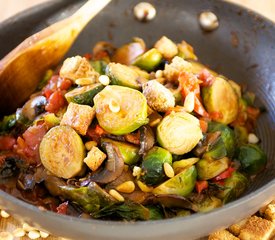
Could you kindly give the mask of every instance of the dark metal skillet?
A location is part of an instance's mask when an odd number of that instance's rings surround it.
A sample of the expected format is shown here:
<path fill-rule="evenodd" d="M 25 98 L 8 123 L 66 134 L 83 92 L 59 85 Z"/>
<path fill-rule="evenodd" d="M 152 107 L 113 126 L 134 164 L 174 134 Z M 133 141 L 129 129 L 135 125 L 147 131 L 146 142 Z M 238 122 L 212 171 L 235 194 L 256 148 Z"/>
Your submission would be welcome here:
<path fill-rule="evenodd" d="M 157 17 L 149 23 L 140 23 L 133 17 L 132 10 L 138 1 L 117 0 L 108 5 L 86 28 L 75 43 L 68 55 L 73 55 L 85 53 L 99 40 L 110 40 L 117 45 L 125 43 L 134 36 L 141 36 L 149 45 L 164 35 L 176 41 L 184 39 L 194 47 L 201 61 L 208 64 L 219 72 L 241 83 L 247 84 L 249 89 L 255 92 L 258 98 L 258 104 L 264 106 L 267 110 L 259 120 L 257 134 L 262 140 L 262 147 L 269 157 L 267 167 L 254 181 L 245 196 L 229 204 L 222 208 L 206 214 L 196 214 L 190 217 L 159 221 L 130 223 L 78 219 L 65 216 L 60 216 L 51 212 L 42 212 L 35 207 L 18 200 L 5 193 L 0 192 L 0 204 L 24 220 L 33 222 L 54 234 L 77 239 L 194 239 L 205 235 L 218 228 L 227 226 L 235 221 L 239 220 L 254 212 L 262 205 L 275 197 L 275 142 L 273 138 L 275 134 L 275 45 L 275 24 L 254 13 L 235 5 L 217 0 L 175 0 L 149 1 L 157 8 Z M 50 2 L 29 10 L 4 22 L 0 26 L 0 59 L 26 37 L 56 20 L 73 12 L 84 1 L 67 1 L 63 0 Z M 216 31 L 207 34 L 201 31 L 197 19 L 198 14 L 204 10 L 211 10 L 219 16 L 220 26 Z"/>

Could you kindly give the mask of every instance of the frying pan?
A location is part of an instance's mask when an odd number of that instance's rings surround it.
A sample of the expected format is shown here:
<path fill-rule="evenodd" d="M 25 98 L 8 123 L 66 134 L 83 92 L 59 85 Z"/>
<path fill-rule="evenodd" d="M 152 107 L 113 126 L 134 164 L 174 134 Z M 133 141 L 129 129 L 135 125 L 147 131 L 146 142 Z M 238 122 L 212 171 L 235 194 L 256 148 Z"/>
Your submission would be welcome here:
<path fill-rule="evenodd" d="M 261 145 L 268 156 L 268 163 L 265 170 L 255 179 L 246 193 L 243 197 L 221 208 L 205 214 L 199 213 L 188 217 L 146 222 L 117 222 L 79 219 L 72 217 L 58 215 L 52 212 L 44 212 L 5 193 L 0 191 L 0 205 L 7 209 L 19 218 L 49 231 L 53 234 L 76 239 L 118 239 L 122 240 L 137 239 L 194 239 L 204 236 L 218 228 L 225 227 L 253 213 L 260 207 L 275 197 L 275 74 L 275 24 L 264 18 L 244 8 L 218 0 L 155 0 L 149 1 L 156 7 L 157 15 L 153 21 L 146 23 L 142 23 L 136 20 L 132 13 L 132 9 L 139 1 L 114 0 L 86 27 L 68 54 L 68 56 L 89 52 L 94 44 L 101 40 L 111 41 L 118 46 L 127 42 L 134 36 L 142 37 L 149 46 L 162 36 L 165 35 L 177 42 L 184 39 L 192 45 L 201 61 L 222 74 L 242 84 L 247 85 L 248 89 L 256 93 L 257 99 L 257 105 L 265 107 L 266 111 L 259 119 L 256 133 L 262 141 Z M 1 58 L 26 37 L 73 12 L 81 5 L 84 1 L 60 0 L 46 3 L 31 9 L 4 22 L 0 26 L 0 54 Z M 220 25 L 218 29 L 210 33 L 205 33 L 200 29 L 197 18 L 199 13 L 204 10 L 213 11 L 219 18 Z"/>

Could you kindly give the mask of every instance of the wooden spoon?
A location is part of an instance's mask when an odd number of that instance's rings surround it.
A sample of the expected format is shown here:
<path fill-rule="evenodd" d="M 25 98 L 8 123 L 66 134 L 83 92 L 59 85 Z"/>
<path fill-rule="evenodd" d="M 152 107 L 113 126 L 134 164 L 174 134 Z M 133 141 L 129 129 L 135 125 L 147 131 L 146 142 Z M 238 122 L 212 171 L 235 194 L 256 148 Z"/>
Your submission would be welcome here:
<path fill-rule="evenodd" d="M 69 17 L 50 26 L 26 39 L 0 61 L 0 116 L 15 111 L 16 108 L 22 105 L 35 90 L 39 81 L 41 80 L 46 70 L 56 66 L 61 60 L 74 42 L 76 38 L 89 21 L 107 5 L 112 0 L 89 0 L 86 4 L 81 7 L 76 13 Z"/>

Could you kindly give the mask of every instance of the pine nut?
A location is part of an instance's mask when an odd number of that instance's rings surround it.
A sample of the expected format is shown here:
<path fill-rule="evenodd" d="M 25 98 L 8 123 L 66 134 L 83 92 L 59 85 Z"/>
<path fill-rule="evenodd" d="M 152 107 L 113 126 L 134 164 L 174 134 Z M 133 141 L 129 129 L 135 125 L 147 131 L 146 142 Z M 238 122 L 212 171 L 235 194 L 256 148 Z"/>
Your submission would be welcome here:
<path fill-rule="evenodd" d="M 139 187 L 141 190 L 142 191 L 148 193 L 148 192 L 152 192 L 153 188 L 154 187 L 150 187 L 146 185 L 146 184 L 138 180 L 137 183 Z"/>
<path fill-rule="evenodd" d="M 132 193 L 135 189 L 135 185 L 133 181 L 127 181 L 123 183 L 116 187 L 116 190 L 123 193 Z"/>
<path fill-rule="evenodd" d="M 189 113 L 193 111 L 195 106 L 195 96 L 194 92 L 190 92 L 190 94 L 189 92 L 185 98 L 184 103 L 184 109 L 187 111 L 185 112 L 189 112 Z"/>
<path fill-rule="evenodd" d="M 40 238 L 40 233 L 36 230 L 32 230 L 28 233 L 28 237 L 31 239 L 36 239 Z"/>
<path fill-rule="evenodd" d="M 213 12 L 207 11 L 203 11 L 199 16 L 199 22 L 202 29 L 206 31 L 212 31 L 219 27 L 219 23 L 218 18 Z"/>
<path fill-rule="evenodd" d="M 108 76 L 106 75 L 102 75 L 98 77 L 100 78 L 98 79 L 100 83 L 104 85 L 105 86 L 109 85 L 110 84 L 110 80 Z"/>
<path fill-rule="evenodd" d="M 22 225 L 24 231 L 29 232 L 33 230 L 37 230 L 36 229 L 32 227 L 28 224 L 27 223 L 23 223 L 23 227 Z"/>
<path fill-rule="evenodd" d="M 75 83 L 82 86 L 90 85 L 95 83 L 95 81 L 93 79 L 89 78 L 80 78 L 76 80 Z"/>
<path fill-rule="evenodd" d="M 140 167 L 136 166 L 134 166 L 132 175 L 135 177 L 139 178 L 141 174 L 141 170 L 142 170 Z"/>
<path fill-rule="evenodd" d="M 253 133 L 249 133 L 248 136 L 248 143 L 250 143 L 255 144 L 259 142 L 259 138 Z"/>
<path fill-rule="evenodd" d="M 109 192 L 109 194 L 117 200 L 121 202 L 125 201 L 124 200 L 124 197 L 119 193 L 115 190 L 113 189 L 112 188 Z"/>
<path fill-rule="evenodd" d="M 19 237 L 17 238 L 25 236 L 26 233 L 23 228 L 18 228 L 13 231 L 13 236 L 15 237 Z"/>
<path fill-rule="evenodd" d="M 47 238 L 49 235 L 49 233 L 42 231 L 40 231 L 40 236 L 43 238 Z"/>
<path fill-rule="evenodd" d="M 1 210 L 1 214 L 0 212 L 1 217 L 5 218 L 9 218 L 10 216 L 11 215 L 4 210 Z"/>
<path fill-rule="evenodd" d="M 171 165 L 168 163 L 166 162 L 163 164 L 165 175 L 170 178 L 174 177 L 175 174 L 173 169 Z"/>
<path fill-rule="evenodd" d="M 93 141 L 89 141 L 85 143 L 85 147 L 87 151 L 90 151 L 92 148 L 97 146 L 97 142 Z"/>
<path fill-rule="evenodd" d="M 0 239 L 3 240 L 13 240 L 14 239 L 13 235 L 9 232 L 0 232 Z"/>
<path fill-rule="evenodd" d="M 111 99 L 109 103 L 109 109 L 114 113 L 118 113 L 120 110 L 120 106 L 118 102 L 116 100 L 112 99 Z"/>
<path fill-rule="evenodd" d="M 162 78 L 163 74 L 163 71 L 161 70 L 157 70 L 155 74 L 155 77 L 158 78 Z"/>

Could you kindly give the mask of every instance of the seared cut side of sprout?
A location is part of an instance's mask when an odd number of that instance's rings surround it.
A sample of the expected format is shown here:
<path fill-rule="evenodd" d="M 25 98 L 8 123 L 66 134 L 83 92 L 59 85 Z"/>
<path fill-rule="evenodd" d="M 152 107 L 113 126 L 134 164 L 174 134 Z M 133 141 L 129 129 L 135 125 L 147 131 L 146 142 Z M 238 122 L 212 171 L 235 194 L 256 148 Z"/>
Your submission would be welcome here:
<path fill-rule="evenodd" d="M 85 148 L 83 143 L 80 137 L 71 127 L 67 126 L 56 126 L 49 131 L 43 138 L 39 149 L 41 160 L 44 167 L 56 176 L 61 177 L 67 179 L 75 176 L 81 173 L 84 169 L 83 160 L 85 156 Z"/>

